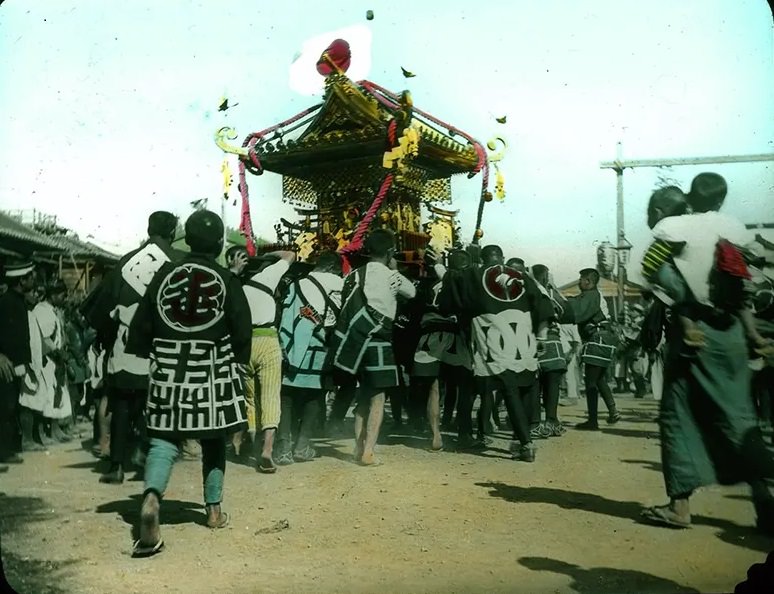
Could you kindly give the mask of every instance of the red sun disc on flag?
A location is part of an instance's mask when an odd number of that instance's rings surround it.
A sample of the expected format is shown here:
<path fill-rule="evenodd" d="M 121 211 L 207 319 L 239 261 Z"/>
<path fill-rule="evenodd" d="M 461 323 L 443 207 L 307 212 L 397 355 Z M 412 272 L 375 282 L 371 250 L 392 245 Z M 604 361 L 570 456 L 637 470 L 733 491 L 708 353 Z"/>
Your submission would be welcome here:
<path fill-rule="evenodd" d="M 335 39 L 323 53 L 317 63 L 316 67 L 319 74 L 327 76 L 336 71 L 336 68 L 343 72 L 347 71 L 351 63 L 351 56 L 350 45 L 346 40 L 340 39 Z"/>

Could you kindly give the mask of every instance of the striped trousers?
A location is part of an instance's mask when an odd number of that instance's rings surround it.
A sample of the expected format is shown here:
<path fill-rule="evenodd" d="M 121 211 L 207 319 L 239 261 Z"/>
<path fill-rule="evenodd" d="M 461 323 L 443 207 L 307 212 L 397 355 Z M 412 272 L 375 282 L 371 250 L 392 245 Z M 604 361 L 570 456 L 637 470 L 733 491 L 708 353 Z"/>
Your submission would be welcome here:
<path fill-rule="evenodd" d="M 279 424 L 281 405 L 280 395 L 282 376 L 282 352 L 276 332 L 262 334 L 252 337 L 251 353 L 246 381 L 246 392 L 245 396 L 247 412 L 248 427 L 251 432 L 256 431 L 256 420 L 260 418 L 260 426 L 261 430 L 277 428 Z"/>

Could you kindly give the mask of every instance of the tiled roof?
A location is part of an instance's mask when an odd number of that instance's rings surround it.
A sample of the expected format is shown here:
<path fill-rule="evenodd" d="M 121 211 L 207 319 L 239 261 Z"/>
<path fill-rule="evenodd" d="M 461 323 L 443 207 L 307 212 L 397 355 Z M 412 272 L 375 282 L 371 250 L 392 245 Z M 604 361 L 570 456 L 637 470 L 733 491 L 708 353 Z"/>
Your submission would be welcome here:
<path fill-rule="evenodd" d="M 4 236 L 32 243 L 38 246 L 45 247 L 56 248 L 57 246 L 52 237 L 43 234 L 33 229 L 7 214 L 0 211 L 0 236 Z"/>
<path fill-rule="evenodd" d="M 42 233 L 23 223 L 5 213 L 0 212 L 0 237 L 8 237 L 33 244 L 35 252 L 54 253 L 63 253 L 68 255 L 94 257 L 114 261 L 118 260 L 119 256 L 111 253 L 89 242 L 82 241 L 75 237 L 67 235 L 49 235 Z"/>

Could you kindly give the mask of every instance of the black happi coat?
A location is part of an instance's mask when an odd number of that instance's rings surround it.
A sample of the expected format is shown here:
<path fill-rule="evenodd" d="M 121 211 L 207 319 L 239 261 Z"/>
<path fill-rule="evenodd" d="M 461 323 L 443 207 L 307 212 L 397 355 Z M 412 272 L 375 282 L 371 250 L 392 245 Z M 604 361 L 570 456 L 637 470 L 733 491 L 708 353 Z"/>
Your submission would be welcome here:
<path fill-rule="evenodd" d="M 167 262 L 178 262 L 183 258 L 183 253 L 170 247 L 167 241 L 153 238 L 149 240 L 139 248 L 124 255 L 116 266 L 97 288 L 83 309 L 88 322 L 97 332 L 100 340 L 108 351 L 106 383 L 115 388 L 144 391 L 148 385 L 148 361 L 126 352 L 126 348 L 129 329 L 137 307 L 143 297 L 154 274 Z"/>
<path fill-rule="evenodd" d="M 30 339 L 28 308 L 24 296 L 13 289 L 9 289 L 6 293 L 0 296 L 0 352 L 8 358 L 15 367 L 28 364 L 31 360 Z"/>
<path fill-rule="evenodd" d="M 488 267 L 472 267 L 455 276 L 454 281 L 444 285 L 439 296 L 439 304 L 443 312 L 461 314 L 471 320 L 472 333 L 473 367 L 475 376 L 484 377 L 497 376 L 507 371 L 515 373 L 519 384 L 530 384 L 536 377 L 538 366 L 535 332 L 539 326 L 554 316 L 551 301 L 541 293 L 534 279 L 502 264 Z"/>
<path fill-rule="evenodd" d="M 609 327 L 609 314 L 606 303 L 599 290 L 595 288 L 587 291 L 583 291 L 578 295 L 570 299 L 580 337 L 584 344 L 581 356 L 583 363 L 594 366 L 607 367 L 612 363 L 615 352 L 615 339 Z"/>
<path fill-rule="evenodd" d="M 251 339 L 251 319 L 248 303 L 238 279 L 207 256 L 192 254 L 178 264 L 164 263 L 151 282 L 130 326 L 127 353 L 150 359 L 150 384 L 147 407 L 148 435 L 171 440 L 213 437 L 241 429 L 246 423 L 244 392 L 244 370 L 249 359 Z"/>

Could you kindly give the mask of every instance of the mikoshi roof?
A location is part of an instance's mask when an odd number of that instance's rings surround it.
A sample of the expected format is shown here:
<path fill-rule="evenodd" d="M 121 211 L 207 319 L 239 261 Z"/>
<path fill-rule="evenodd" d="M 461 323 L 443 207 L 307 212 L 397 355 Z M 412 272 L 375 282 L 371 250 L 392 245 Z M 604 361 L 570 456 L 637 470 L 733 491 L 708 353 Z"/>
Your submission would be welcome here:
<path fill-rule="evenodd" d="M 364 194 L 371 197 L 384 177 L 383 157 L 389 146 L 390 124 L 407 112 L 411 123 L 419 134 L 418 153 L 397 183 L 402 189 L 425 200 L 446 202 L 451 199 L 450 176 L 461 173 L 474 174 L 480 171 L 486 163 L 486 152 L 482 145 L 466 133 L 415 107 L 407 90 L 399 95 L 366 80 L 355 82 L 342 73 L 335 73 L 325 77 L 326 92 L 322 102 L 285 121 L 248 136 L 242 144 L 251 150 L 251 158 L 243 158 L 248 170 L 255 174 L 270 171 L 283 175 L 283 197 L 299 205 L 314 205 L 320 196 L 337 196 L 356 188 L 367 190 Z"/>
<path fill-rule="evenodd" d="M 272 137 L 255 145 L 265 170 L 307 179 L 314 175 L 313 169 L 337 166 L 342 161 L 360 161 L 375 160 L 381 165 L 388 125 L 395 113 L 401 109 L 400 96 L 368 81 L 353 82 L 342 74 L 332 74 L 326 80 L 326 91 L 324 101 L 306 117 L 285 128 L 279 128 Z M 458 141 L 460 132 L 451 127 L 445 129 L 438 125 L 439 120 L 413 107 L 421 139 L 418 156 L 414 160 L 415 165 L 426 170 L 431 179 L 472 171 L 478 162 L 478 155 L 472 143 Z"/>

